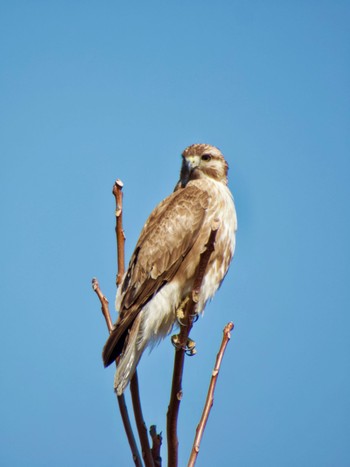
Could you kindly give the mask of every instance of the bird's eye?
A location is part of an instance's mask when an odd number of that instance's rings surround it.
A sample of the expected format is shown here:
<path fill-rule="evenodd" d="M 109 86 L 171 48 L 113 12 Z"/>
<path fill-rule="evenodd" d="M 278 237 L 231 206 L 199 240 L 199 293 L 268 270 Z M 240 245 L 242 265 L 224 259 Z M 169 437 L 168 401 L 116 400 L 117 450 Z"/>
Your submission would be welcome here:
<path fill-rule="evenodd" d="M 210 161 L 211 159 L 211 155 L 209 154 L 206 154 L 202 155 L 201 159 L 204 161 Z"/>

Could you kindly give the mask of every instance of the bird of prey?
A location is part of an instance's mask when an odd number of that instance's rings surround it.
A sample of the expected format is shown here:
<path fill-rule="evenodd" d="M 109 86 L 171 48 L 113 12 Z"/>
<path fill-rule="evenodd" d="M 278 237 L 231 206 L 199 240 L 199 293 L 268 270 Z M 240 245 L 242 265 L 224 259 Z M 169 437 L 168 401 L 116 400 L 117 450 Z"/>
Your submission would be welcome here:
<path fill-rule="evenodd" d="M 186 298 L 192 291 L 196 270 L 202 253 L 205 249 L 214 221 L 219 224 L 215 240 L 214 250 L 211 254 L 201 286 L 196 312 L 201 314 L 207 301 L 213 296 L 227 273 L 235 248 L 235 235 L 237 228 L 237 219 L 232 195 L 227 185 L 228 164 L 218 148 L 205 144 L 194 144 L 185 149 L 182 155 L 182 165 L 179 180 L 172 194 L 163 200 L 151 213 L 142 230 L 125 275 L 117 291 L 116 308 L 119 312 L 119 316 L 103 350 L 103 360 L 106 367 L 118 358 L 114 387 L 117 394 L 121 395 L 135 372 L 136 367 L 146 346 L 153 345 L 169 333 L 176 321 L 176 312 Z"/>

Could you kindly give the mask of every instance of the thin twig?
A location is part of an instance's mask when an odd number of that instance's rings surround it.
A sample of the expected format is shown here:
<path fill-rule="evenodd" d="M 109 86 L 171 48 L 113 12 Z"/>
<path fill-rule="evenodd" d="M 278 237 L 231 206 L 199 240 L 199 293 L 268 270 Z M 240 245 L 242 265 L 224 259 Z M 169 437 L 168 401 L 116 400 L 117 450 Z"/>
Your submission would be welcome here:
<path fill-rule="evenodd" d="M 186 346 L 189 334 L 192 327 L 195 314 L 195 307 L 198 301 L 200 290 L 204 276 L 211 254 L 214 249 L 216 235 L 219 225 L 216 221 L 212 226 L 212 229 L 204 252 L 201 254 L 199 264 L 196 271 L 192 293 L 185 307 L 184 316 L 180 325 L 180 332 L 178 336 L 178 345 L 176 346 L 172 384 L 170 399 L 167 415 L 167 432 L 168 454 L 168 467 L 178 467 L 178 446 L 177 425 L 180 402 L 182 398 L 182 379 L 184 363 L 184 358 Z"/>
<path fill-rule="evenodd" d="M 162 443 L 162 437 L 161 433 L 157 434 L 155 425 L 150 426 L 150 435 L 152 439 L 152 447 L 151 452 L 152 450 L 152 455 L 155 467 L 161 467 L 162 465 L 162 459 L 160 455 L 160 451 Z"/>
<path fill-rule="evenodd" d="M 134 462 L 137 467 L 142 467 L 142 463 L 141 459 L 133 433 L 125 401 L 124 395 L 122 395 L 117 397 L 119 407 L 121 416 L 123 422 L 124 428 L 129 444 Z M 111 333 L 113 329 L 113 326 L 109 310 L 109 302 L 100 289 L 99 284 L 97 278 L 92 278 L 92 287 L 95 292 L 100 300 L 102 312 L 105 318 L 106 323 L 109 333 Z"/>
<path fill-rule="evenodd" d="M 122 396 L 117 396 L 118 404 L 124 427 L 128 440 L 130 448 L 132 452 L 133 461 L 137 467 L 143 467 L 143 465 L 138 450 L 134 435 L 131 426 L 130 419 L 128 413 L 127 406 L 126 406 L 124 394 L 120 395 Z"/>
<path fill-rule="evenodd" d="M 135 371 L 130 383 L 130 388 L 133 407 L 134 414 L 137 428 L 141 445 L 142 451 L 142 456 L 146 467 L 154 467 L 153 459 L 149 443 L 148 435 L 146 425 L 144 421 L 143 416 L 140 398 L 137 372 Z"/>
<path fill-rule="evenodd" d="M 116 227 L 115 227 L 117 243 L 117 254 L 118 272 L 116 278 L 116 284 L 118 288 L 122 280 L 124 274 L 125 268 L 125 234 L 123 228 L 122 220 L 123 212 L 123 194 L 122 190 L 123 186 L 123 182 L 119 179 L 117 179 L 114 184 L 112 192 L 115 197 L 116 205 L 115 215 L 116 217 Z"/>
<path fill-rule="evenodd" d="M 99 285 L 97 278 L 93 278 L 92 281 L 92 287 L 95 292 L 97 295 L 101 303 L 101 307 L 102 313 L 105 319 L 106 323 L 109 333 L 113 330 L 113 326 L 110 313 L 109 310 L 109 303 L 107 299 L 101 291 Z"/>
<path fill-rule="evenodd" d="M 217 355 L 215 365 L 212 374 L 207 396 L 205 404 L 201 418 L 196 430 L 196 434 L 193 445 L 188 465 L 188 467 L 194 467 L 200 448 L 200 444 L 209 415 L 214 402 L 214 393 L 217 380 L 220 368 L 224 353 L 231 336 L 231 332 L 234 327 L 233 323 L 229 322 L 225 327 L 223 331 L 223 336 L 221 344 L 219 351 Z"/>

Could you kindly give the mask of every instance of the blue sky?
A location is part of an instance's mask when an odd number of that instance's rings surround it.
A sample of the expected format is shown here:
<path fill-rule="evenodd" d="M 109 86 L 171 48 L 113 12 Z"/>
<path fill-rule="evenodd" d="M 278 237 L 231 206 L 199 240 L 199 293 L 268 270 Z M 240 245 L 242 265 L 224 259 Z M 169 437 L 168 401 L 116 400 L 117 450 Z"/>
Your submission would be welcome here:
<path fill-rule="evenodd" d="M 114 368 L 103 370 L 101 352 L 107 333 L 90 281 L 96 274 L 110 302 L 114 302 L 116 265 L 112 184 L 117 177 L 125 183 L 126 254 L 129 258 L 144 221 L 155 205 L 171 192 L 177 180 L 182 150 L 191 143 L 204 142 L 220 147 L 230 164 L 230 187 L 234 194 L 239 222 L 236 256 L 225 282 L 192 332 L 199 354 L 186 362 L 180 420 L 180 465 L 186 464 L 224 325 L 231 320 L 236 324 L 220 373 L 214 406 L 198 457 L 198 466 L 348 466 L 350 366 L 349 269 L 349 91 L 350 5 L 347 1 L 271 2 L 203 1 L 150 2 L 14 1 L 0 3 L 1 86 L 0 131 L 2 223 L 1 236 L 1 312 L 0 464 L 6 466 L 93 466 L 132 465 L 112 389 Z M 139 374 L 145 419 L 164 433 L 174 350 L 167 339 L 140 363 Z"/>

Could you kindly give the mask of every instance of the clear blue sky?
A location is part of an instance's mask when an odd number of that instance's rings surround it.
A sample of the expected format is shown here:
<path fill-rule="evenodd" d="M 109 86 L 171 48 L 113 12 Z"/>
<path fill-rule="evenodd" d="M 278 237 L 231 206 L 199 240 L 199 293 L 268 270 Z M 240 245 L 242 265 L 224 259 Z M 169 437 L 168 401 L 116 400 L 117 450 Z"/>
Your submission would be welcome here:
<path fill-rule="evenodd" d="M 180 421 L 180 460 L 186 464 L 224 325 L 231 319 L 236 325 L 220 373 L 215 402 L 199 455 L 198 466 L 276 467 L 349 466 L 350 403 L 349 226 L 349 163 L 350 3 L 345 1 L 273 2 L 204 1 L 178 2 L 16 1 L 0 2 L 1 65 L 0 184 L 2 207 L 1 250 L 1 311 L 0 464 L 4 466 L 132 466 L 113 391 L 113 368 L 104 371 L 100 355 L 107 333 L 98 302 L 89 283 L 95 274 L 113 305 L 115 272 L 114 201 L 110 191 L 116 177 L 125 183 L 125 222 L 128 258 L 144 222 L 153 207 L 171 191 L 178 177 L 181 151 L 190 143 L 203 142 L 219 146 L 230 163 L 230 185 L 235 197 L 239 221 L 236 257 L 225 282 L 191 335 L 197 341 L 198 355 L 186 362 Z M 146 421 L 164 432 L 174 350 L 167 339 L 140 363 L 139 372 Z"/>

